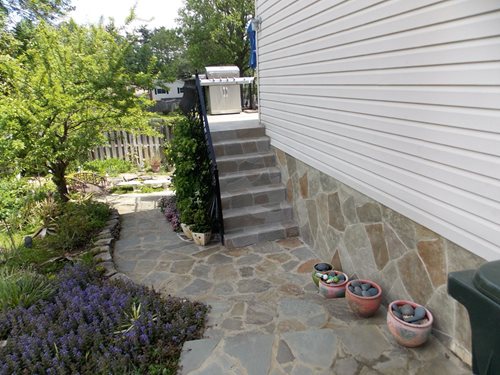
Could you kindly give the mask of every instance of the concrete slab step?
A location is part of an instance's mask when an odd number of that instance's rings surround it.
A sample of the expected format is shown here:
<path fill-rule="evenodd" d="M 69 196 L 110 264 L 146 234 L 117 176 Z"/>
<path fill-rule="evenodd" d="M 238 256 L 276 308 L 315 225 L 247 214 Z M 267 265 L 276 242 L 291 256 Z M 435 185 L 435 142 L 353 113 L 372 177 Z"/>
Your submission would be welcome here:
<path fill-rule="evenodd" d="M 241 129 L 235 129 L 223 130 L 223 127 L 211 128 L 211 132 L 212 140 L 214 143 L 226 140 L 239 140 L 247 138 L 252 138 L 265 136 L 265 127 L 258 125 Z"/>
<path fill-rule="evenodd" d="M 248 206 L 282 202 L 286 197 L 286 187 L 282 183 L 278 184 L 274 184 L 257 186 L 251 186 L 242 189 L 229 192 L 225 192 L 221 194 L 222 206 L 223 210 Z"/>
<path fill-rule="evenodd" d="M 219 141 L 214 143 L 214 148 L 216 157 L 222 157 L 220 156 L 243 154 L 250 153 L 265 152 L 269 152 L 270 141 L 269 137 L 264 136 L 262 137 L 248 138 L 233 140 L 234 139 Z"/>
<path fill-rule="evenodd" d="M 293 216 L 293 211 L 291 205 L 285 202 L 281 202 L 279 203 L 259 205 L 223 210 L 224 226 L 226 232 L 234 229 L 251 227 L 255 226 L 272 224 L 280 222 L 291 221 Z"/>
<path fill-rule="evenodd" d="M 235 229 L 226 231 L 225 236 L 225 247 L 230 248 L 234 248 L 243 247 L 265 241 L 271 241 L 299 235 L 299 230 L 297 224 L 292 221 L 284 221 L 286 222 L 281 222 Z"/>
<path fill-rule="evenodd" d="M 248 187 L 265 185 L 281 183 L 281 175 L 280 170 L 276 167 L 270 167 L 268 168 L 262 168 L 237 172 L 225 173 L 221 173 L 219 177 L 221 192 L 227 192 L 236 191 Z"/>
<path fill-rule="evenodd" d="M 222 174 L 236 172 L 240 172 L 246 170 L 258 169 L 271 167 L 275 167 L 275 157 L 274 153 L 270 152 L 262 152 L 260 153 L 250 153 L 239 155 L 231 155 L 219 157 L 217 159 L 218 170 Z"/>

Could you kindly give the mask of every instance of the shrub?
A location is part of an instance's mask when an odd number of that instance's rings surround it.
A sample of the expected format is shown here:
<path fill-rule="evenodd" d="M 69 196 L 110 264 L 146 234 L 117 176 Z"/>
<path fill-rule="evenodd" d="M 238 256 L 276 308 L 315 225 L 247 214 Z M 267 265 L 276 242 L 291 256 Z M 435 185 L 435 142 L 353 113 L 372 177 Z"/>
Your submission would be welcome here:
<path fill-rule="evenodd" d="M 136 169 L 135 165 L 131 161 L 114 158 L 102 160 L 94 160 L 85 162 L 83 166 L 84 170 L 92 171 L 102 175 L 108 174 L 110 176 L 115 176 L 121 173 L 125 173 L 130 172 Z"/>
<path fill-rule="evenodd" d="M 129 283 L 101 279 L 96 271 L 83 266 L 73 266 L 64 268 L 57 279 L 57 291 L 52 301 L 44 301 L 29 308 L 16 308 L 0 315 L 0 339 L 8 338 L 6 347 L 0 348 L 0 374 L 18 373 L 23 374 L 41 373 L 52 374 L 80 373 L 84 374 L 175 373 L 178 360 L 184 341 L 200 338 L 207 310 L 202 304 L 172 297 L 164 298 L 152 290 Z"/>
<path fill-rule="evenodd" d="M 65 204 L 61 204 L 59 216 L 50 222 L 49 235 L 43 238 L 37 237 L 33 239 L 33 248 L 26 248 L 22 246 L 15 250 L 6 254 L 6 264 L 12 267 L 31 267 L 44 274 L 50 274 L 59 270 L 64 266 L 66 253 L 74 253 L 79 250 L 83 250 L 89 243 L 91 239 L 105 225 L 110 215 L 109 206 L 103 203 L 87 200 L 81 201 L 70 201 Z"/>
<path fill-rule="evenodd" d="M 8 308 L 13 308 L 19 306 L 24 307 L 28 307 L 41 299 L 45 299 L 49 297 L 53 294 L 54 290 L 53 286 L 46 277 L 29 270 L 17 270 L 7 267 L 2 267 L 0 270 L 0 310 L 4 310 Z"/>
<path fill-rule="evenodd" d="M 55 234 L 47 237 L 42 240 L 46 242 L 48 247 L 58 250 L 67 251 L 72 251 L 78 249 L 87 244 L 87 243 L 97 231 L 103 227 L 108 219 L 110 213 L 109 206 L 103 203 L 91 201 L 83 202 L 67 202 L 64 206 L 63 212 L 55 221 L 56 230 Z"/>
<path fill-rule="evenodd" d="M 38 183 L 30 182 L 26 179 L 5 178 L 0 180 L 0 219 L 5 220 L 9 220 L 15 229 L 19 229 L 31 221 L 33 213 L 32 212 L 33 208 L 37 203 L 47 198 L 54 190 L 54 185 L 50 183 Z"/>
<path fill-rule="evenodd" d="M 187 224 L 192 223 L 194 212 L 201 207 L 208 207 L 213 196 L 212 191 L 212 179 L 210 169 L 210 162 L 206 148 L 203 127 L 199 120 L 195 118 L 190 119 L 184 118 L 177 122 L 174 128 L 172 140 L 168 146 L 166 151 L 167 159 L 170 163 L 175 165 L 175 171 L 173 176 L 172 183 L 174 189 L 177 197 L 177 208 L 181 215 L 181 221 Z"/>
<path fill-rule="evenodd" d="M 30 231 L 36 223 L 33 212 L 38 203 L 46 198 L 54 187 L 53 185 L 42 182 L 38 183 L 32 182 L 26 179 L 4 178 L 0 180 L 0 229 L 7 234 L 6 238 L 0 238 L 0 248 L 5 248 L 9 247 L 12 251 L 19 246 L 19 240 L 23 238 L 18 232 L 22 230 L 26 233 Z"/>
<path fill-rule="evenodd" d="M 113 194 L 122 194 L 133 193 L 134 191 L 134 186 L 115 186 L 111 188 L 110 191 Z"/>

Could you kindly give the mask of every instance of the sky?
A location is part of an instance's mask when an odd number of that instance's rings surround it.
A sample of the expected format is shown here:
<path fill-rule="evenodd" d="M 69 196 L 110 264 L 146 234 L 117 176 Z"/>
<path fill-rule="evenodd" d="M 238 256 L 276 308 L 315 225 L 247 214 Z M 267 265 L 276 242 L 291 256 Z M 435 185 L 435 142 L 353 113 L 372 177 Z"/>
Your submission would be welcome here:
<path fill-rule="evenodd" d="M 172 28 L 176 26 L 175 19 L 177 17 L 178 9 L 183 6 L 184 0 L 72 0 L 71 3 L 76 9 L 68 15 L 80 24 L 95 23 L 99 22 L 100 17 L 103 16 L 105 23 L 110 17 L 114 19 L 117 26 L 123 25 L 125 20 L 134 4 L 137 3 L 136 12 L 137 20 L 131 25 L 134 27 L 146 24 L 151 29 L 163 26 L 166 28 Z"/>

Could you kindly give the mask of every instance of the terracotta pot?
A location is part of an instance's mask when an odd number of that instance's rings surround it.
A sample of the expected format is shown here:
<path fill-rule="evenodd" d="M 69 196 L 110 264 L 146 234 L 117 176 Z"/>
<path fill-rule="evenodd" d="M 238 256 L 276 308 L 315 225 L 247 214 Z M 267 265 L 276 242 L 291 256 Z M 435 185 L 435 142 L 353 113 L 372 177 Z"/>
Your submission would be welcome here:
<path fill-rule="evenodd" d="M 192 232 L 190 229 L 188 224 L 182 223 L 180 224 L 181 228 L 185 236 L 189 239 L 193 239 Z"/>
<path fill-rule="evenodd" d="M 431 332 L 433 320 L 433 316 L 429 310 L 422 306 L 413 302 L 404 300 L 397 300 L 390 303 L 387 313 L 387 323 L 389 330 L 399 344 L 408 347 L 416 347 L 424 344 L 427 340 Z M 401 306 L 407 304 L 408 304 L 415 308 L 419 306 L 425 308 L 426 314 L 427 322 L 423 324 L 408 323 L 398 318 L 393 312 L 393 305 Z"/>
<path fill-rule="evenodd" d="M 313 266 L 312 277 L 314 283 L 318 288 L 319 284 L 319 277 L 315 275 L 317 274 L 315 273 L 323 273 L 329 271 L 333 269 L 332 265 L 328 263 L 318 263 Z"/>
<path fill-rule="evenodd" d="M 323 280 L 319 280 L 319 290 L 320 294 L 327 298 L 343 298 L 345 295 L 345 289 L 348 281 L 348 277 L 345 273 L 338 271 L 331 271 L 327 274 L 335 273 L 336 276 L 341 274 L 345 276 L 345 280 L 336 284 L 334 283 L 327 283 Z"/>
<path fill-rule="evenodd" d="M 194 242 L 199 245 L 204 246 L 210 241 L 211 237 L 211 232 L 202 233 L 192 232 L 192 237 Z"/>
<path fill-rule="evenodd" d="M 350 308 L 356 315 L 367 318 L 373 316 L 377 311 L 381 303 L 382 297 L 382 290 L 380 286 L 373 281 L 360 279 L 360 280 L 352 280 L 347 283 L 346 288 L 346 299 Z M 357 281 L 363 284 L 371 284 L 373 288 L 377 289 L 378 293 L 373 296 L 360 296 L 350 291 L 349 286 L 355 281 Z"/>

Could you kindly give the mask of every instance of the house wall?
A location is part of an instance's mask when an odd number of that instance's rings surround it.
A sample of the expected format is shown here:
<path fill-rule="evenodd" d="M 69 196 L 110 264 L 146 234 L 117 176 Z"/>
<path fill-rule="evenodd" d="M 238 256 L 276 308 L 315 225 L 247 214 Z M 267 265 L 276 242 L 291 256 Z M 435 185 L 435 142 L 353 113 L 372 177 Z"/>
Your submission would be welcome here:
<path fill-rule="evenodd" d="M 369 0 L 339 1 L 299 1 L 256 0 L 256 15 L 263 19 L 258 32 L 260 118 L 273 145 L 314 168 L 488 260 L 500 259 L 500 2 L 491 0 L 439 1 L 435 0 L 391 1 Z"/>
<path fill-rule="evenodd" d="M 431 230 L 332 177 L 274 147 L 283 182 L 287 185 L 287 199 L 293 206 L 294 217 L 298 224 L 301 237 L 317 254 L 319 258 L 334 265 L 335 269 L 343 270 L 351 277 L 367 278 L 376 282 L 382 287 L 384 303 L 399 299 L 408 299 L 428 307 L 434 315 L 433 333 L 465 362 L 471 364 L 470 325 L 467 310 L 447 294 L 447 274 L 454 271 L 478 268 L 484 260 Z"/>
<path fill-rule="evenodd" d="M 167 84 L 169 91 L 168 93 L 160 93 L 156 92 L 160 89 L 159 87 L 153 90 L 152 95 L 152 100 L 161 101 L 159 100 L 169 99 L 173 99 L 182 98 L 183 94 L 182 89 L 184 85 L 184 81 L 178 80 L 175 81 Z"/>

